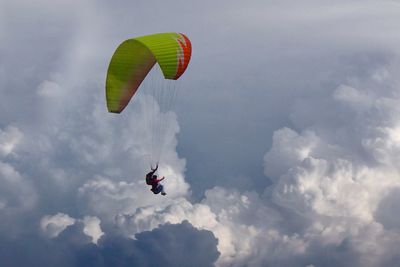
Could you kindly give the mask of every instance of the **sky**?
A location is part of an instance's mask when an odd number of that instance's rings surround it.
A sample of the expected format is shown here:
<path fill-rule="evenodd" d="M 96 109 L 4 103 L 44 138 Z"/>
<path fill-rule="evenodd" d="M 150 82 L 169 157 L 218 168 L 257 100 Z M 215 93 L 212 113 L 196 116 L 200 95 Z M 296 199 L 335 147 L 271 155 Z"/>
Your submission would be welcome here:
<path fill-rule="evenodd" d="M 230 1 L 136 0 L 95 1 L 61 0 L 12 1 L 0 0 L 0 164 L 0 266 L 214 266 L 218 267 L 299 266 L 309 267 L 330 266 L 400 266 L 400 166 L 400 33 L 400 1 L 318 0 L 295 1 L 279 0 Z M 191 39 L 193 50 L 190 65 L 180 80 L 178 101 L 172 113 L 156 113 L 169 124 L 159 174 L 166 176 L 164 184 L 168 196 L 153 195 L 143 180 L 150 166 L 147 160 L 149 131 L 145 126 L 146 109 L 154 100 L 143 95 L 139 96 L 119 115 L 107 113 L 105 98 L 105 78 L 110 59 L 117 46 L 126 39 L 158 32 L 183 32 Z"/>

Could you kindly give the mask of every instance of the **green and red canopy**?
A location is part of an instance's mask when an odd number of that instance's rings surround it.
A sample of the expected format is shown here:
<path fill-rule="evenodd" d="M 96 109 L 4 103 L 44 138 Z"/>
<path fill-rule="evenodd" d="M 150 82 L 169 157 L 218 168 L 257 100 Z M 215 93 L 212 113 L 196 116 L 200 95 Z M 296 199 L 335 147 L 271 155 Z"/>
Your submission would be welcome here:
<path fill-rule="evenodd" d="M 106 93 L 107 105 L 109 112 L 120 113 L 127 105 L 132 97 L 136 92 L 144 79 L 157 61 L 163 73 L 165 79 L 169 79 L 176 80 L 184 73 L 189 63 L 192 49 L 190 41 L 184 34 L 178 33 L 160 33 L 126 40 L 120 44 L 116 50 L 109 64 L 106 81 Z"/>

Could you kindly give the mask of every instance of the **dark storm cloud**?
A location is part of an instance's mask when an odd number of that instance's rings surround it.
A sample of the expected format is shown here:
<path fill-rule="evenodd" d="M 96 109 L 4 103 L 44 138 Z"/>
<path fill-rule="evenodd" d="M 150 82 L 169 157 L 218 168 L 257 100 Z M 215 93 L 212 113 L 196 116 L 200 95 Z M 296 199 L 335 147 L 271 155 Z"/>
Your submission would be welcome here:
<path fill-rule="evenodd" d="M 0 260 L 3 266 L 70 266 L 100 266 L 139 266 L 203 266 L 213 266 L 220 253 L 216 249 L 217 241 L 211 232 L 203 230 L 198 230 L 186 221 L 180 224 L 165 224 L 154 230 L 137 234 L 133 240 L 120 236 L 103 236 L 97 246 L 90 242 L 90 238 L 83 233 L 83 225 L 79 223 L 69 227 L 56 238 L 51 240 L 35 235 L 14 239 L 5 236 L 0 243 Z"/>
<path fill-rule="evenodd" d="M 389 230 L 400 231 L 400 216 L 399 218 L 400 210 L 400 206 L 399 202 L 400 198 L 400 188 L 394 188 L 387 192 L 385 196 L 380 203 L 375 216 L 377 220 L 383 224 L 385 228 Z"/>

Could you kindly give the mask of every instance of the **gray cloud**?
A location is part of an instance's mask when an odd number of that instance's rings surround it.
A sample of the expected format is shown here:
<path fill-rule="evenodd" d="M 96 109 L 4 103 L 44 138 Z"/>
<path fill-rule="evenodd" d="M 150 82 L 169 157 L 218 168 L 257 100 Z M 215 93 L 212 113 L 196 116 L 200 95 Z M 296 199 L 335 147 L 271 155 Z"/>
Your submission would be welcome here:
<path fill-rule="evenodd" d="M 52 266 L 56 265 L 63 266 L 86 266 L 90 265 L 101 266 L 158 266 L 162 264 L 166 266 L 213 266 L 219 254 L 216 248 L 217 241 L 211 233 L 204 230 L 198 230 L 187 222 L 180 224 L 167 224 L 148 232 L 144 232 L 136 235 L 135 240 L 119 236 L 105 236 L 101 238 L 98 245 L 91 244 L 89 237 L 84 234 L 83 224 L 78 223 L 68 227 L 57 238 L 49 240 L 36 236 L 31 236 L 20 239 L 14 239 L 4 238 L 0 244 L 0 256 L 2 263 L 8 266 Z"/>

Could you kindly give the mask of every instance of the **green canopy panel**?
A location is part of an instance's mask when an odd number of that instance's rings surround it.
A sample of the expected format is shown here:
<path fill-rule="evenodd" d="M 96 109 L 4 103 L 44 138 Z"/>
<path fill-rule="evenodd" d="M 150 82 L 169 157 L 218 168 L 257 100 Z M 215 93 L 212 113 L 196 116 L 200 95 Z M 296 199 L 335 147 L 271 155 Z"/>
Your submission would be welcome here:
<path fill-rule="evenodd" d="M 126 40 L 118 46 L 109 64 L 106 81 L 106 95 L 108 112 L 120 113 L 126 107 L 132 97 L 136 92 L 142 82 L 155 64 L 157 61 L 162 71 L 165 79 L 169 79 L 176 80 L 184 73 L 189 63 L 191 55 L 191 45 L 190 41 L 184 34 L 178 33 L 160 33 Z"/>

